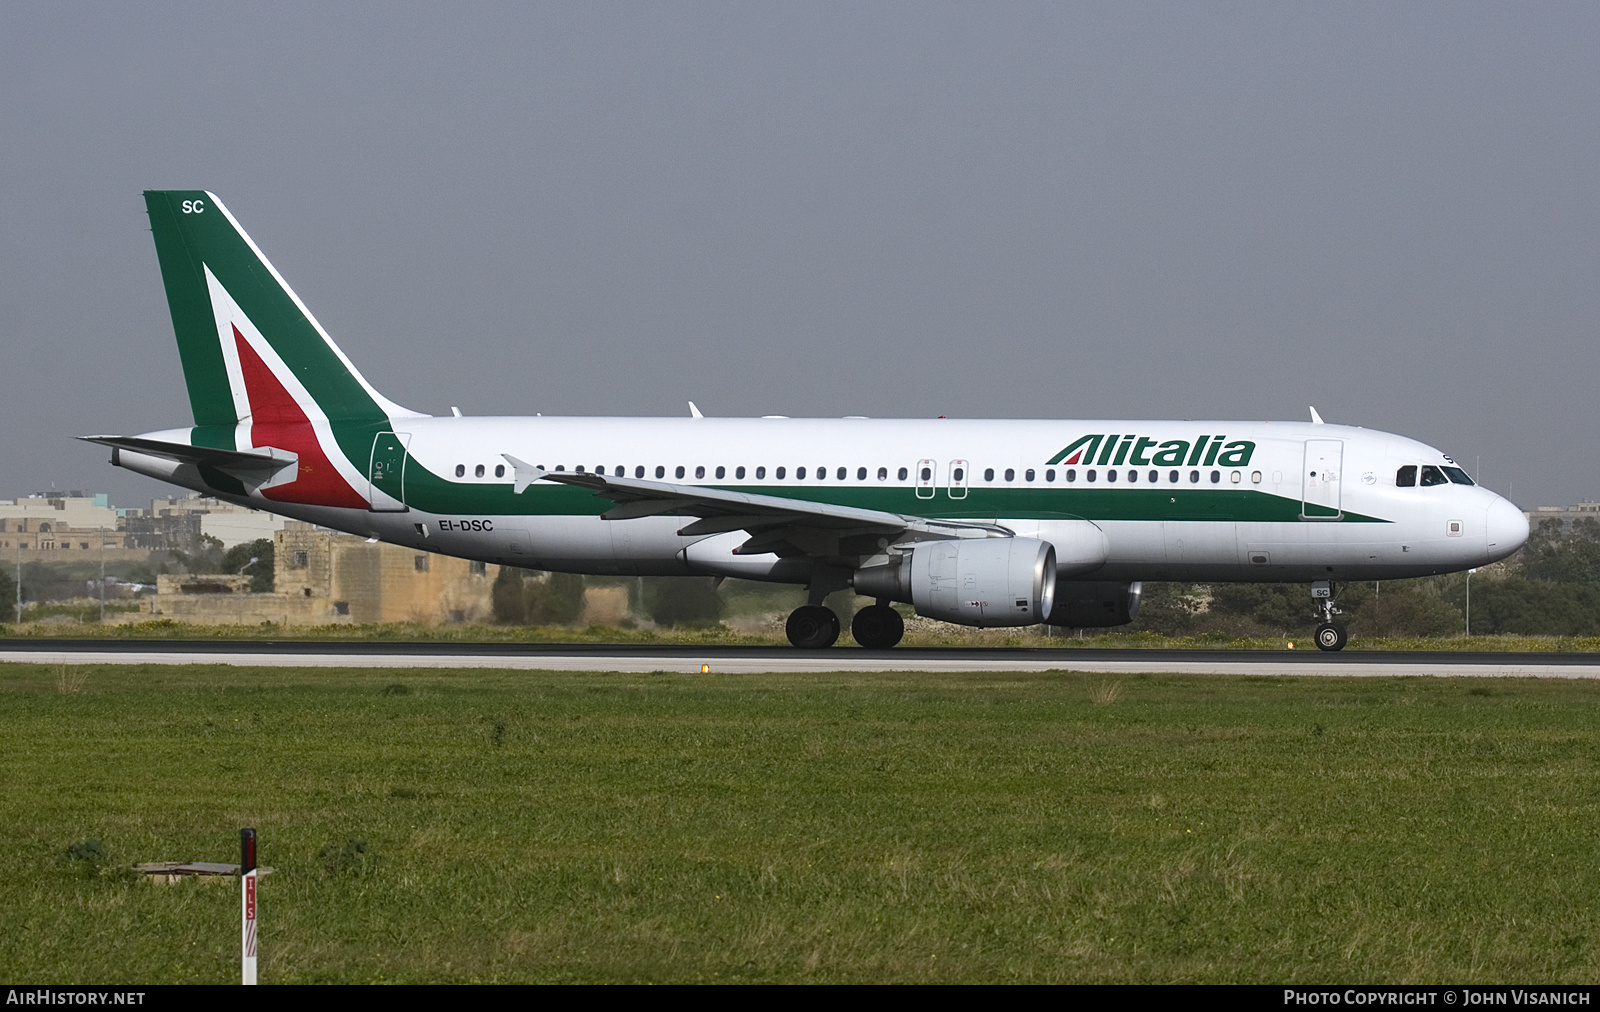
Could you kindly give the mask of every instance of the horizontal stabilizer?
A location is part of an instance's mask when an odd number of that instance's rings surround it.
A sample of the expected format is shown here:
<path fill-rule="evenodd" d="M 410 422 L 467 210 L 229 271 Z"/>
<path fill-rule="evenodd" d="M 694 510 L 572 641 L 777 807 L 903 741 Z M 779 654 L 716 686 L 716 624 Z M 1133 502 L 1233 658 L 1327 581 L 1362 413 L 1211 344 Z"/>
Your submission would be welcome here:
<path fill-rule="evenodd" d="M 98 435 L 78 438 L 91 443 L 179 462 L 213 467 L 228 473 L 257 476 L 268 475 L 297 464 L 299 458 L 296 453 L 271 447 L 259 447 L 248 450 L 234 450 L 192 445 L 142 437 Z"/>

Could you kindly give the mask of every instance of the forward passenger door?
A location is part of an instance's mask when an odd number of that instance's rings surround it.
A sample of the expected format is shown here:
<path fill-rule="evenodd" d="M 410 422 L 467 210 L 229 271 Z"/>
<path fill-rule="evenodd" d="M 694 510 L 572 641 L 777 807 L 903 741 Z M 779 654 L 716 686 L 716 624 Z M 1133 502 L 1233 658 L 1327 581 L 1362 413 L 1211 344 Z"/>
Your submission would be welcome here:
<path fill-rule="evenodd" d="M 1339 520 L 1342 516 L 1341 496 L 1342 440 L 1306 440 L 1302 477 L 1303 485 L 1302 518 L 1308 520 Z"/>

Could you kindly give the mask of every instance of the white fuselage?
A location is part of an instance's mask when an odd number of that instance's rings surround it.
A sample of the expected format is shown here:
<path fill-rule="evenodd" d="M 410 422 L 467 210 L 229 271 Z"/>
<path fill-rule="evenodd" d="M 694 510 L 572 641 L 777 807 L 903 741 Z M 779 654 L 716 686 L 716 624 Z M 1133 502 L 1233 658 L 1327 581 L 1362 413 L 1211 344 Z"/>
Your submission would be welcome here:
<path fill-rule="evenodd" d="M 1078 421 L 829 419 L 422 417 L 397 419 L 393 429 L 407 450 L 404 494 L 381 511 L 276 502 L 260 489 L 241 496 L 207 483 L 196 466 L 123 451 L 118 463 L 142 473 L 257 508 L 428 551 L 532 568 L 607 575 L 736 575 L 759 579 L 795 579 L 770 556 L 732 556 L 732 549 L 745 535 L 680 536 L 684 515 L 601 519 L 610 504 L 587 491 L 543 482 L 513 496 L 509 457 L 555 471 L 587 471 L 864 507 L 917 517 L 981 522 L 1056 544 L 1063 580 L 1291 581 L 1397 579 L 1468 569 L 1506 557 L 1523 544 L 1529 528 L 1517 507 L 1485 488 L 1457 481 L 1427 486 L 1396 483 L 1402 469 L 1454 467 L 1439 450 L 1405 437 L 1348 426 L 1285 422 Z M 1103 562 L 1079 563 L 1085 520 L 1104 534 Z M 1063 449 L 1088 432 L 1108 437 L 1077 456 L 1062 459 Z M 187 429 L 148 435 L 183 442 Z M 252 447 L 247 425 L 240 427 L 239 447 Z"/>

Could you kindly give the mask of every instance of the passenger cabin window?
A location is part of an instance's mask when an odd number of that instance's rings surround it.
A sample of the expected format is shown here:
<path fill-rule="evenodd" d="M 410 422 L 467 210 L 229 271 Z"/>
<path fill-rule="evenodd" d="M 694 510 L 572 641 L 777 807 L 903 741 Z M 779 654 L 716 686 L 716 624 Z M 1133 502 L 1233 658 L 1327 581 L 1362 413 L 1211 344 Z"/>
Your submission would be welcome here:
<path fill-rule="evenodd" d="M 847 467 L 840 467 L 837 469 L 836 478 L 839 480 L 846 480 L 848 473 Z M 862 476 L 864 478 L 864 472 Z"/>
<path fill-rule="evenodd" d="M 1056 479 L 1056 471 L 1053 469 L 1047 469 L 1045 473 L 1045 481 L 1053 483 Z"/>
<path fill-rule="evenodd" d="M 1004 478 L 1007 482 L 1011 482 L 1015 480 L 1015 473 L 1014 469 L 1009 468 L 1005 470 Z"/>
<path fill-rule="evenodd" d="M 665 478 L 665 466 L 657 465 L 654 470 L 654 474 L 657 479 Z"/>
<path fill-rule="evenodd" d="M 466 469 L 464 464 L 458 464 L 455 468 L 455 476 L 459 478 L 465 476 Z"/>
<path fill-rule="evenodd" d="M 904 481 L 908 479 L 908 468 L 900 467 L 897 472 L 897 480 Z"/>
<path fill-rule="evenodd" d="M 726 474 L 726 470 L 724 466 L 718 466 L 715 471 L 715 477 L 720 480 L 724 478 Z"/>
<path fill-rule="evenodd" d="M 778 480 L 784 480 L 786 473 L 786 468 L 781 466 L 775 469 L 775 478 Z"/>
<path fill-rule="evenodd" d="M 885 481 L 888 477 L 888 469 L 885 467 L 879 467 L 877 471 L 877 479 L 880 481 Z"/>
<path fill-rule="evenodd" d="M 798 467 L 795 472 L 797 480 L 805 480 L 807 473 L 807 468 L 803 467 Z"/>
<path fill-rule="evenodd" d="M 735 473 L 735 478 L 741 480 L 745 478 L 746 471 L 745 467 L 741 465 L 736 468 Z"/>
<path fill-rule="evenodd" d="M 859 467 L 857 471 L 857 480 L 866 480 L 867 476 L 867 469 L 864 467 Z"/>
<path fill-rule="evenodd" d="M 1425 486 L 1448 484 L 1448 480 L 1439 467 L 1431 465 L 1424 465 L 1421 470 L 1420 485 Z"/>
<path fill-rule="evenodd" d="M 705 470 L 704 466 L 697 466 L 695 469 L 695 479 L 703 479 L 705 476 Z"/>
<path fill-rule="evenodd" d="M 1418 468 L 1414 465 L 1407 465 L 1399 468 L 1396 477 L 1396 485 L 1399 487 L 1414 487 L 1416 483 Z"/>
<path fill-rule="evenodd" d="M 984 470 L 984 482 L 992 482 L 994 479 L 995 473 L 992 467 Z"/>
<path fill-rule="evenodd" d="M 496 465 L 494 474 L 496 478 L 504 477 L 505 473 L 505 465 L 501 464 L 502 465 Z"/>
<path fill-rule="evenodd" d="M 634 475 L 636 479 L 642 479 L 645 475 L 645 468 L 641 464 L 640 466 L 636 466 Z"/>
<path fill-rule="evenodd" d="M 675 477 L 681 479 L 685 477 L 685 470 L 684 466 L 680 465 L 675 467 Z"/>
<path fill-rule="evenodd" d="M 764 466 L 758 466 L 755 471 L 755 477 L 759 480 L 764 479 L 766 475 L 766 470 Z"/>

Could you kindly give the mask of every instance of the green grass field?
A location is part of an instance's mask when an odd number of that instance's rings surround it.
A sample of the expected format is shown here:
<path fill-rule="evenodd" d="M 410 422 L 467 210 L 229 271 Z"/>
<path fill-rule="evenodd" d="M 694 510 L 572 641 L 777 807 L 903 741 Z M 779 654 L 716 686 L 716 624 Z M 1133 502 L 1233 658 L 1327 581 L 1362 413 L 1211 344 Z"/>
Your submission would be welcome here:
<path fill-rule="evenodd" d="M 1480 679 L 1271 679 L 1046 675 L 641 675 L 126 666 L 69 669 L 0 664 L 0 979 L 29 983 L 236 981 L 238 897 L 234 883 L 152 884 L 125 870 L 141 860 L 236 860 L 238 827 L 261 830 L 262 981 L 1594 981 L 1600 970 L 1600 687 L 1589 682 Z M 69 845 L 98 839 L 106 860 L 67 860 Z"/>

